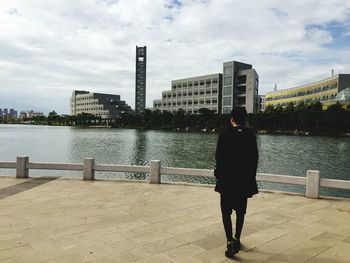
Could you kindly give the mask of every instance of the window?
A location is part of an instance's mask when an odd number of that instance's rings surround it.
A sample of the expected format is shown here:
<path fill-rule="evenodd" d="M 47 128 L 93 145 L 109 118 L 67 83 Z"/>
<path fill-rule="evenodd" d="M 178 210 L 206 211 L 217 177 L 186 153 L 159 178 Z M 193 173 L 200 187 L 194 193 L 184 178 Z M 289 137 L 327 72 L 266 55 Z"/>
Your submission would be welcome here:
<path fill-rule="evenodd" d="M 187 87 L 187 83 L 183 83 L 183 87 Z"/>
<path fill-rule="evenodd" d="M 188 96 L 192 96 L 192 92 L 190 92 L 189 91 Z"/>
<path fill-rule="evenodd" d="M 210 104 L 212 102 L 210 100 L 206 100 L 206 104 Z"/>
<path fill-rule="evenodd" d="M 206 94 L 211 94 L 211 91 L 210 90 L 206 90 Z"/>
<path fill-rule="evenodd" d="M 229 77 L 225 77 L 224 80 L 224 86 L 231 85 L 232 85 L 232 78 L 230 75 Z"/>
<path fill-rule="evenodd" d="M 230 114 L 231 110 L 231 107 L 223 107 L 223 114 Z"/>
<path fill-rule="evenodd" d="M 242 84 L 246 83 L 246 75 L 241 75 L 243 76 L 238 76 L 237 79 L 237 84 Z"/>
<path fill-rule="evenodd" d="M 213 104 L 216 104 L 217 102 L 216 98 L 215 100 L 214 98 L 212 101 Z"/>
<path fill-rule="evenodd" d="M 224 87 L 223 90 L 223 96 L 232 95 L 232 88 L 230 87 Z"/>
<path fill-rule="evenodd" d="M 233 67 L 231 66 L 227 66 L 225 67 L 224 68 L 224 75 L 232 75 L 233 71 Z"/>
<path fill-rule="evenodd" d="M 194 86 L 198 86 L 198 81 L 195 81 L 194 84 Z"/>
<path fill-rule="evenodd" d="M 204 91 L 200 91 L 200 95 L 204 95 Z"/>
<path fill-rule="evenodd" d="M 188 105 L 192 105 L 192 101 L 188 101 Z"/>
<path fill-rule="evenodd" d="M 201 86 L 204 85 L 204 80 L 201 80 L 200 83 Z"/>
<path fill-rule="evenodd" d="M 198 91 L 196 91 L 195 90 L 194 95 L 198 95 Z"/>
<path fill-rule="evenodd" d="M 188 87 L 192 87 L 193 85 L 193 83 L 191 81 L 189 84 L 188 82 Z"/>
<path fill-rule="evenodd" d="M 223 100 L 223 105 L 226 106 L 230 105 L 231 107 L 231 103 L 232 97 L 231 96 L 229 97 L 224 97 Z"/>
<path fill-rule="evenodd" d="M 215 88 L 213 91 L 212 89 L 212 94 L 217 94 L 217 90 Z"/>
<path fill-rule="evenodd" d="M 218 79 L 213 79 L 212 83 L 215 84 L 219 83 L 218 82 Z"/>

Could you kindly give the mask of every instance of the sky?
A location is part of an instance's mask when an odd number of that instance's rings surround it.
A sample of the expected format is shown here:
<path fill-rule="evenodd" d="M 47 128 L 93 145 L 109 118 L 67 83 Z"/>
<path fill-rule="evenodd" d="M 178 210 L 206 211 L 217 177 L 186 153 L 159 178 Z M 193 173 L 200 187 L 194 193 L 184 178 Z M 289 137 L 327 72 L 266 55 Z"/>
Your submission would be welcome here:
<path fill-rule="evenodd" d="M 154 99 L 160 99 L 162 91 L 171 89 L 171 80 L 179 79 L 222 72 L 222 62 L 235 60 L 251 64 L 259 76 L 259 95 L 273 90 L 276 83 L 278 89 L 290 88 L 316 81 L 330 76 L 333 68 L 336 75 L 350 73 L 350 0 L 259 0 L 69 0 L 0 0 L 0 108 L 17 105 L 17 110 L 41 110 L 46 112 L 54 110 L 60 114 L 70 114 L 69 100 L 73 90 L 86 90 L 92 92 L 119 94 L 130 106 L 134 108 L 135 84 L 136 46 L 147 46 L 147 72 L 146 107 L 152 107 Z"/>

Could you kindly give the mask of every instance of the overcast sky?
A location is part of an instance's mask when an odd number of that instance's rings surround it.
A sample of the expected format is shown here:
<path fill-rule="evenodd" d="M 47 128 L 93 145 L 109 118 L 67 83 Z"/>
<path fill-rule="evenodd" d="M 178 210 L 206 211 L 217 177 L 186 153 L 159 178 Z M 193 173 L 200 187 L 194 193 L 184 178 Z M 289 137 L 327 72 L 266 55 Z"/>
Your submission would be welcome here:
<path fill-rule="evenodd" d="M 322 79 L 330 76 L 331 68 L 337 73 L 350 73 L 350 0 L 344 0 L 254 0 L 187 0 L 183 1 L 177 0 L 0 0 L 0 101 L 11 101 L 21 103 L 42 109 L 55 110 L 60 114 L 70 113 L 69 100 L 72 90 L 76 89 L 96 92 L 117 94 L 134 108 L 135 80 L 135 46 L 147 46 L 147 107 L 152 107 L 153 99 L 161 99 L 161 91 L 171 89 L 171 80 L 221 72 L 223 61 L 237 60 L 253 65 L 260 78 L 259 95 L 272 90 L 276 82 L 278 89 L 293 87 Z"/>

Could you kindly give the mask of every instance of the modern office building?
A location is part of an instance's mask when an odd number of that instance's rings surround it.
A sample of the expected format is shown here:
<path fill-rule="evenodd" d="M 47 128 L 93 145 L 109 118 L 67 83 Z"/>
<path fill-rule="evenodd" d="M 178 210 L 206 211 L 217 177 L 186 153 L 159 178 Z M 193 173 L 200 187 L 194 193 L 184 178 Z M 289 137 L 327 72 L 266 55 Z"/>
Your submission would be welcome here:
<path fill-rule="evenodd" d="M 222 104 L 222 114 L 229 114 L 233 107 L 245 107 L 248 113 L 254 113 L 258 111 L 259 107 L 258 94 L 258 90 L 259 78 L 257 73 L 252 67 L 252 65 L 240 62 L 232 61 L 223 63 L 223 81 Z"/>
<path fill-rule="evenodd" d="M 174 80 L 171 83 L 171 90 L 162 92 L 162 99 L 153 101 L 153 108 L 172 112 L 178 111 L 180 108 L 188 113 L 198 114 L 200 108 L 205 108 L 217 113 L 229 114 L 234 106 L 246 107 L 248 113 L 258 112 L 258 75 L 251 65 L 235 61 L 230 61 L 223 64 L 223 74 L 219 73 L 182 79 Z"/>
<path fill-rule="evenodd" d="M 97 93 L 91 93 L 88 91 L 73 90 L 70 101 L 71 111 L 71 115 L 75 116 L 82 113 L 87 113 L 92 114 L 103 119 L 107 119 L 119 117 L 121 113 L 127 111 L 131 111 L 131 108 L 124 101 L 120 100 L 120 95 L 109 94 Z"/>
<path fill-rule="evenodd" d="M 301 102 L 306 104 L 318 101 L 322 103 L 324 109 L 329 106 L 337 102 L 344 102 L 345 95 L 344 96 L 336 96 L 342 93 L 346 94 L 345 90 L 350 89 L 350 74 L 344 74 L 332 75 L 332 76 L 328 78 L 324 79 L 308 84 L 292 88 L 274 91 L 266 93 L 266 107 L 271 106 L 285 106 L 290 103 L 297 104 Z"/>
<path fill-rule="evenodd" d="M 140 47 L 136 46 L 136 68 L 135 89 L 135 110 L 136 114 L 137 114 L 145 110 L 146 102 L 146 70 L 147 52 L 146 46 L 142 47 Z"/>
<path fill-rule="evenodd" d="M 221 112 L 221 100 L 222 74 L 218 73 L 215 74 L 207 75 L 190 78 L 175 80 L 171 81 L 171 90 L 162 92 L 162 100 L 153 100 L 153 108 L 158 109 L 162 111 L 166 110 L 172 112 L 178 111 L 180 108 L 186 112 L 197 114 L 200 108 L 206 108 L 216 113 Z"/>

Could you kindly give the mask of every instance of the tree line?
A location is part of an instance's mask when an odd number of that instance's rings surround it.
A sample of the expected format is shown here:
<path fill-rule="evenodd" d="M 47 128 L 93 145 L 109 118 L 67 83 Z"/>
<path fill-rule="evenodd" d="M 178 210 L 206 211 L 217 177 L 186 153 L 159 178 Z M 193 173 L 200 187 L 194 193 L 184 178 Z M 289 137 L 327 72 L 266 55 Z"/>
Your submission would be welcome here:
<path fill-rule="evenodd" d="M 87 113 L 78 114 L 77 116 L 63 115 L 59 115 L 54 111 L 50 112 L 48 116 L 40 116 L 21 120 L 21 123 L 48 125 L 85 126 L 109 126 L 119 128 L 161 129 L 167 130 L 208 131 L 218 131 L 228 125 L 229 115 L 217 114 L 210 110 L 203 108 L 199 110 L 199 114 L 190 114 L 181 109 L 175 112 L 163 111 L 156 110 L 152 111 L 148 109 L 137 115 L 133 112 L 122 112 L 118 118 L 105 120 L 100 117 Z M 273 107 L 269 105 L 264 112 L 252 114 L 248 114 L 248 124 L 257 130 L 264 131 L 268 133 L 281 132 L 297 133 L 310 132 L 315 134 L 330 133 L 350 133 L 350 104 L 346 105 L 345 107 L 338 103 L 330 106 L 326 110 L 322 110 L 322 104 L 319 102 L 308 104 L 301 103 L 297 105 L 290 103 L 285 107 L 279 106 Z"/>

